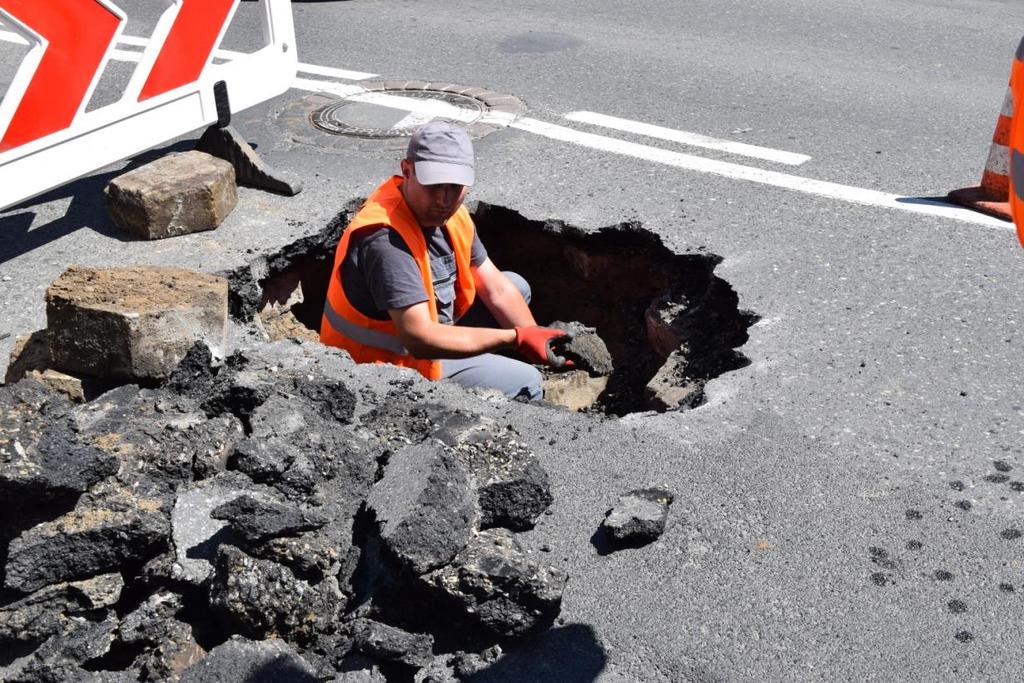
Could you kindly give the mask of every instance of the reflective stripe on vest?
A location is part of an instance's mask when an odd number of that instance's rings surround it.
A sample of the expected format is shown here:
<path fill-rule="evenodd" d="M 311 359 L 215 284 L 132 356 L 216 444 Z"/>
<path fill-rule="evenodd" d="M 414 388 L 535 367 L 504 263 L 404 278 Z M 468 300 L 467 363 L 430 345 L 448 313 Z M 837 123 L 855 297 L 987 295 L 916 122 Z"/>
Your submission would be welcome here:
<path fill-rule="evenodd" d="M 441 361 L 414 358 L 400 341 L 398 331 L 391 319 L 379 320 L 368 317 L 353 306 L 344 291 L 341 268 L 354 235 L 364 229 L 386 228 L 397 232 L 417 263 L 422 278 L 431 320 L 438 322 L 437 308 L 426 242 L 421 227 L 406 204 L 401 192 L 402 177 L 395 176 L 378 187 L 359 210 L 345 230 L 338 245 L 322 317 L 320 339 L 322 343 L 347 350 L 357 363 L 384 362 L 414 369 L 429 379 L 441 379 Z M 475 228 L 466 208 L 461 206 L 443 227 L 453 248 L 457 267 L 454 315 L 456 319 L 466 312 L 476 298 L 470 258 Z"/>
<path fill-rule="evenodd" d="M 325 304 L 323 313 L 333 328 L 350 339 L 361 344 L 401 355 L 409 355 L 408 351 L 395 336 L 386 333 L 368 329 L 344 318 L 332 307 L 328 299 Z"/>

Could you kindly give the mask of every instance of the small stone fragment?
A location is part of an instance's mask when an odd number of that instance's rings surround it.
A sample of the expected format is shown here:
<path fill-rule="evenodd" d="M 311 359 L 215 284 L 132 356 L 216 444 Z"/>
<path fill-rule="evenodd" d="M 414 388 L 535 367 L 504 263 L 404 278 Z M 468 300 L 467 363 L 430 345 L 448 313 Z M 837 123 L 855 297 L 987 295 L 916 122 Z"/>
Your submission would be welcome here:
<path fill-rule="evenodd" d="M 80 667 L 89 661 L 105 654 L 113 641 L 117 620 L 114 616 L 109 616 L 101 621 L 92 621 L 79 617 L 69 619 L 64 630 L 60 633 L 49 638 L 32 653 L 16 659 L 6 666 L 0 666 L 0 680 L 9 683 L 57 683 L 80 680 L 85 672 Z"/>
<path fill-rule="evenodd" d="M 188 668 L 181 676 L 180 683 L 280 683 L 284 681 L 291 683 L 319 683 L 320 679 L 311 665 L 282 640 L 272 639 L 257 642 L 237 636 L 216 647 L 205 657 Z"/>
<path fill-rule="evenodd" d="M 121 642 L 131 644 L 158 642 L 162 635 L 162 623 L 175 617 L 182 608 L 183 604 L 180 596 L 165 589 L 161 589 L 151 595 L 136 608 L 122 619 L 117 631 L 118 638 Z"/>
<path fill-rule="evenodd" d="M 484 670 L 495 663 L 502 656 L 502 649 L 500 645 L 494 645 L 479 653 L 465 653 L 455 657 L 453 662 L 456 673 L 463 679 L 469 678 L 471 676 Z"/>
<path fill-rule="evenodd" d="M 46 587 L 20 600 L 0 608 L 0 645 L 15 642 L 40 643 L 52 636 L 62 632 L 67 626 L 69 618 L 77 615 L 91 613 L 114 605 L 120 597 L 124 582 L 120 574 L 112 573 L 81 581 L 59 584 Z"/>
<path fill-rule="evenodd" d="M 72 267 L 51 284 L 46 293 L 50 356 L 55 368 L 65 371 L 128 381 L 161 379 L 168 376 L 196 342 L 201 341 L 217 350 L 224 349 L 227 326 L 227 281 L 222 278 L 177 268 L 161 267 L 134 267 L 98 269 Z"/>
<path fill-rule="evenodd" d="M 44 385 L 50 390 L 63 395 L 75 403 L 83 403 L 89 398 L 102 392 L 97 388 L 105 384 L 100 380 L 82 375 L 77 375 L 63 372 L 52 369 L 30 371 L 26 374 L 26 378 Z"/>
<path fill-rule="evenodd" d="M 678 350 L 671 352 L 663 365 L 645 387 L 645 396 L 648 408 L 661 412 L 679 409 L 687 409 L 697 407 L 704 399 L 704 382 L 687 376 L 687 361 L 684 353 Z"/>
<path fill-rule="evenodd" d="M 106 205 L 113 223 L 122 230 L 149 240 L 178 236 L 217 228 L 238 203 L 235 169 L 230 163 L 198 151 L 181 153 L 173 153 L 115 178 L 105 189 Z"/>
<path fill-rule="evenodd" d="M 340 661 L 338 665 L 337 674 L 331 683 L 387 683 L 387 679 L 380 669 L 379 660 L 360 654 L 351 654 Z"/>
<path fill-rule="evenodd" d="M 674 498 L 673 494 L 663 489 L 652 488 L 632 491 L 620 497 L 613 508 L 602 523 L 602 528 L 614 542 L 622 544 L 646 544 L 658 538 L 664 532 L 670 506 Z"/>
<path fill-rule="evenodd" d="M 9 384 L 17 383 L 29 372 L 34 370 L 41 371 L 51 367 L 47 331 L 43 329 L 17 337 L 10 355 L 9 363 L 5 374 L 4 383 Z"/>
<path fill-rule="evenodd" d="M 235 533 L 242 537 L 245 542 L 255 545 L 264 543 L 273 538 L 284 536 L 294 536 L 303 532 L 321 528 L 328 521 L 316 513 L 303 511 L 295 506 L 282 504 L 272 501 L 257 499 L 250 495 L 242 495 L 215 508 L 211 514 L 211 518 L 227 521 Z"/>
<path fill-rule="evenodd" d="M 305 325 L 290 310 L 281 312 L 264 311 L 259 314 L 260 324 L 265 332 L 269 341 L 293 340 L 319 343 L 319 334 Z"/>
<path fill-rule="evenodd" d="M 410 633 L 399 628 L 368 619 L 357 619 L 344 625 L 344 630 L 352 639 L 354 650 L 382 660 L 397 662 L 416 669 L 429 665 L 433 660 L 433 639 L 430 635 Z"/>
<path fill-rule="evenodd" d="M 263 288 L 263 303 L 256 317 L 270 341 L 289 339 L 319 342 L 319 333 L 307 327 L 297 319 L 292 310 L 294 306 L 303 303 L 305 299 L 301 281 L 297 273 L 268 281 Z"/>
<path fill-rule="evenodd" d="M 175 618 L 183 606 L 180 596 L 165 590 L 161 590 L 148 597 L 137 609 L 124 617 L 117 631 L 117 643 L 142 648 L 144 652 L 136 659 L 135 667 L 142 675 L 143 680 L 177 680 L 185 670 L 205 656 L 206 652 L 196 641 L 191 626 Z"/>

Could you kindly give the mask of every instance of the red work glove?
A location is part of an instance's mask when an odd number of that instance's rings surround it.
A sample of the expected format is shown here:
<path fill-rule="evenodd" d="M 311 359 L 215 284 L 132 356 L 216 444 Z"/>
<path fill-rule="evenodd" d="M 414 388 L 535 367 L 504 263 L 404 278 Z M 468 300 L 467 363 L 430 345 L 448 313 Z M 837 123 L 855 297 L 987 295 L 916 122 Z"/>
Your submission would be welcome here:
<path fill-rule="evenodd" d="M 516 350 L 530 362 L 550 365 L 557 368 L 572 366 L 572 362 L 563 357 L 556 354 L 551 344 L 552 340 L 561 337 L 570 336 L 565 332 L 556 329 L 533 326 L 534 327 L 516 327 Z"/>

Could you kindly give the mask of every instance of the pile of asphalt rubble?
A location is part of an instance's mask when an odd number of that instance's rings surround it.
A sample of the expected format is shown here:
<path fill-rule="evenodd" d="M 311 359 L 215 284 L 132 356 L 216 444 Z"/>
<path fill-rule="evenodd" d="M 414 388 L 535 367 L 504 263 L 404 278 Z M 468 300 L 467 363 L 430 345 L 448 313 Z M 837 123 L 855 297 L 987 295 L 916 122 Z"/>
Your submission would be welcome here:
<path fill-rule="evenodd" d="M 461 680 L 486 669 L 515 640 L 546 629 L 557 619 L 568 575 L 524 552 L 516 534 L 531 529 L 552 502 L 548 476 L 528 444 L 512 428 L 476 414 L 430 403 L 420 391 L 426 384 L 396 371 L 397 378 L 372 388 L 360 380 L 346 353 L 296 340 L 242 344 L 226 355 L 228 291 L 226 280 L 172 269 L 71 270 L 48 291 L 48 329 L 20 341 L 20 379 L 0 387 L 0 582 L 0 681 Z M 627 543 L 650 541 L 662 531 L 671 494 L 646 491 L 624 498 L 605 523 L 610 538 Z M 43 359 L 25 359 L 32 342 L 43 343 Z"/>

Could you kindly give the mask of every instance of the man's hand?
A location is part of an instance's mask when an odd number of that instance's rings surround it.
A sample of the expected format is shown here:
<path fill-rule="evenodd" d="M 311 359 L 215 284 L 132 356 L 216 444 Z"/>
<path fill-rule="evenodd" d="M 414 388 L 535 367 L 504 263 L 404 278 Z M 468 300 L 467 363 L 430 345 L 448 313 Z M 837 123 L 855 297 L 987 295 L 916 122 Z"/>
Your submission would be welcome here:
<path fill-rule="evenodd" d="M 569 336 L 566 332 L 556 329 L 531 326 L 529 327 L 515 327 L 516 338 L 515 342 L 516 350 L 532 363 L 546 364 L 556 368 L 561 368 L 572 364 L 564 357 L 556 354 L 551 344 L 552 340 L 562 337 Z"/>

